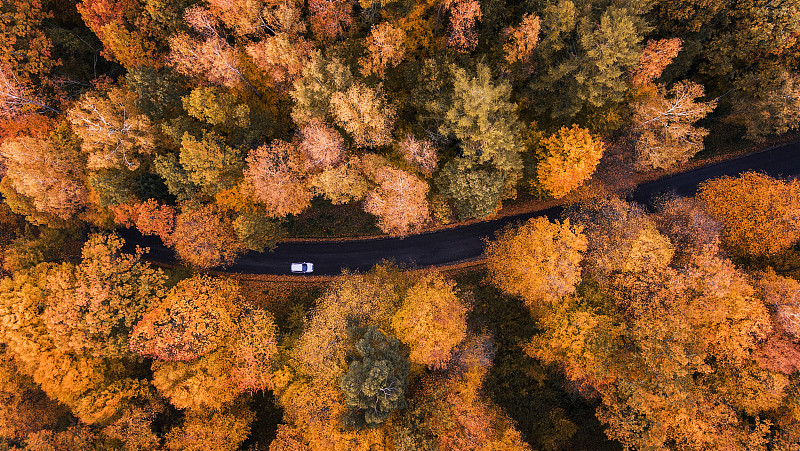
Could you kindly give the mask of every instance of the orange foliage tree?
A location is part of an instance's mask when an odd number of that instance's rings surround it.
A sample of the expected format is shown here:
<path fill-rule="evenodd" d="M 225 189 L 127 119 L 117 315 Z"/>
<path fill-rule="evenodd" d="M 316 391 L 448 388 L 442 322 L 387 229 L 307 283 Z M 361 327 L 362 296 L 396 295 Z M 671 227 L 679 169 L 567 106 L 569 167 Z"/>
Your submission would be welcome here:
<path fill-rule="evenodd" d="M 254 413 L 243 402 L 239 402 L 220 410 L 208 409 L 189 411 L 180 425 L 172 429 L 166 434 L 165 449 L 169 451 L 202 451 L 212 449 L 218 451 L 236 451 L 249 436 L 251 424 L 255 417 Z"/>
<path fill-rule="evenodd" d="M 67 113 L 67 118 L 72 126 L 72 130 L 82 139 L 81 147 L 88 156 L 87 168 L 92 169 L 120 168 L 135 169 L 141 164 L 138 154 L 145 155 L 152 153 L 157 142 L 158 132 L 147 116 L 136 107 L 135 97 L 129 90 L 119 87 L 87 92 Z"/>
<path fill-rule="evenodd" d="M 466 336 L 466 318 L 469 308 L 456 292 L 454 283 L 444 279 L 440 274 L 427 274 L 405 293 L 401 307 L 392 317 L 392 324 L 398 338 L 410 347 L 410 360 L 436 369 L 444 369 L 450 360 L 451 352 Z"/>
<path fill-rule="evenodd" d="M 185 15 L 186 22 L 194 31 L 200 35 L 201 39 L 189 35 L 185 33 L 180 33 L 172 37 L 169 42 L 171 51 L 168 57 L 169 62 L 179 71 L 187 75 L 202 77 L 214 84 L 235 87 L 243 82 L 249 84 L 240 69 L 239 56 L 236 49 L 227 42 L 224 32 L 219 26 L 216 20 L 208 11 L 201 7 L 195 6 L 186 10 Z"/>
<path fill-rule="evenodd" d="M 164 295 L 165 275 L 160 271 L 140 262 L 144 252 L 139 248 L 134 255 L 121 252 L 123 241 L 115 235 L 94 235 L 85 244 L 82 251 L 82 262 L 78 265 L 64 264 L 49 276 L 49 305 L 44 310 L 42 317 L 59 348 L 80 353 L 85 352 L 96 357 L 117 358 L 129 357 L 131 352 L 128 345 L 129 335 L 134 325 L 150 308 L 151 304 L 158 302 Z"/>
<path fill-rule="evenodd" d="M 46 31 L 45 25 L 54 15 L 41 0 L 11 0 L 3 3 L 3 13 L 0 17 L 0 69 L 0 90 L 8 79 L 20 84 L 27 85 L 40 83 L 45 85 L 50 77 L 51 70 L 60 65 L 61 61 L 52 55 L 53 47 L 52 42 Z"/>
<path fill-rule="evenodd" d="M 272 315 L 264 310 L 253 309 L 245 311 L 236 320 L 237 332 L 237 339 L 234 345 L 235 365 L 232 376 L 241 391 L 262 391 L 271 386 L 271 369 L 272 361 L 278 351 L 278 331 Z"/>
<path fill-rule="evenodd" d="M 385 166 L 378 170 L 375 177 L 378 187 L 367 195 L 364 205 L 364 210 L 378 217 L 378 226 L 386 233 L 404 235 L 423 226 L 430 218 L 426 196 L 429 188 L 426 182 L 405 171 Z"/>
<path fill-rule="evenodd" d="M 522 19 L 521 23 L 516 27 L 511 28 L 505 31 L 508 35 L 508 41 L 504 44 L 503 49 L 506 62 L 513 64 L 518 62 L 524 65 L 529 65 L 534 50 L 539 40 L 540 24 L 540 18 L 532 14 L 526 14 Z"/>
<path fill-rule="evenodd" d="M 156 27 L 140 0 L 83 0 L 76 6 L 86 24 L 97 36 L 103 43 L 103 56 L 116 61 L 129 69 L 142 65 L 156 66 L 160 65 L 159 54 L 159 41 L 155 32 Z"/>
<path fill-rule="evenodd" d="M 473 50 L 477 44 L 477 35 L 475 28 L 477 21 L 481 19 L 482 15 L 481 7 L 479 2 L 475 0 L 447 0 L 441 4 L 450 13 L 450 22 L 448 40 L 448 46 L 455 47 L 458 51 L 465 52 Z"/>
<path fill-rule="evenodd" d="M 507 230 L 489 244 L 486 250 L 487 266 L 491 280 L 505 292 L 522 297 L 530 306 L 546 305 L 553 303 L 575 291 L 575 286 L 580 280 L 581 269 L 580 263 L 587 246 L 587 240 L 582 231 L 582 227 L 570 224 L 569 220 L 554 223 L 542 217 L 530 220 L 518 228 Z"/>
<path fill-rule="evenodd" d="M 670 39 L 649 40 L 644 48 L 640 57 L 638 67 L 631 72 L 631 82 L 636 86 L 643 86 L 651 82 L 660 77 L 664 69 L 669 65 L 682 49 L 682 40 L 679 38 L 668 38 Z"/>
<path fill-rule="evenodd" d="M 264 145 L 250 151 L 247 160 L 247 167 L 244 172 L 245 184 L 244 191 L 254 200 L 264 204 L 270 216 L 279 217 L 289 214 L 297 214 L 307 208 L 313 195 L 306 179 L 305 166 L 302 156 L 295 145 L 281 140 L 275 140 L 269 145 Z"/>
<path fill-rule="evenodd" d="M 690 448 L 753 448 L 745 444 L 758 438 L 765 431 L 740 420 L 742 414 L 753 416 L 763 415 L 779 406 L 789 380 L 782 373 L 758 366 L 754 355 L 762 352 L 772 326 L 768 309 L 754 297 L 755 293 L 744 274 L 710 248 L 695 253 L 679 268 L 660 265 L 639 273 L 617 274 L 608 285 L 584 284 L 577 292 L 560 303 L 538 311 L 538 323 L 543 333 L 535 335 L 525 350 L 533 357 L 558 366 L 581 392 L 600 398 L 597 417 L 606 425 L 608 435 L 629 447 L 660 449 L 671 445 Z"/>
<path fill-rule="evenodd" d="M 310 61 L 313 44 L 301 36 L 297 36 L 286 33 L 280 33 L 260 41 L 248 44 L 246 50 L 257 66 L 268 74 L 281 87 L 285 89 L 301 76 L 303 67 Z"/>
<path fill-rule="evenodd" d="M 4 142 L 0 148 L 6 169 L 5 180 L 16 192 L 31 199 L 34 207 L 40 212 L 57 216 L 62 219 L 69 219 L 88 204 L 88 194 L 83 179 L 85 175 L 85 162 L 77 145 L 77 139 L 65 138 L 54 133 L 49 139 L 25 137 Z"/>
<path fill-rule="evenodd" d="M 300 140 L 299 149 L 306 157 L 307 165 L 310 170 L 322 169 L 337 164 L 343 159 L 345 152 L 344 141 L 340 133 L 324 122 L 318 119 L 314 119 L 304 125 L 300 130 Z"/>
<path fill-rule="evenodd" d="M 459 347 L 454 357 L 453 366 L 443 375 L 423 379 L 420 389 L 410 401 L 412 411 L 417 414 L 417 418 L 411 417 L 398 435 L 403 435 L 416 442 L 427 442 L 439 449 L 519 451 L 529 451 L 530 447 L 523 440 L 513 421 L 482 392 L 482 386 L 492 362 L 492 339 L 486 335 L 477 336 L 471 335 Z"/>
<path fill-rule="evenodd" d="M 369 189 L 369 185 L 361 170 L 361 163 L 358 157 L 352 157 L 347 160 L 335 166 L 326 168 L 320 173 L 315 175 L 312 181 L 312 185 L 316 193 L 324 196 L 335 205 L 362 200 L 366 195 Z"/>
<path fill-rule="evenodd" d="M 197 208 L 185 205 L 175 220 L 175 227 L 171 236 L 171 240 L 179 257 L 191 264 L 200 268 L 208 268 L 231 264 L 243 249 L 230 223 L 213 203 Z"/>
<path fill-rule="evenodd" d="M 196 359 L 220 346 L 221 342 L 232 330 L 236 313 L 239 308 L 239 289 L 237 283 L 231 280 L 197 276 L 181 281 L 167 293 L 162 302 L 146 314 L 136 324 L 131 333 L 130 346 L 132 350 L 142 355 L 166 361 L 184 361 Z"/>
<path fill-rule="evenodd" d="M 614 274 L 647 271 L 665 267 L 670 264 L 674 253 L 674 249 L 669 239 L 661 234 L 652 220 L 639 208 L 615 197 L 601 197 L 582 201 L 570 217 L 582 226 L 587 237 L 588 247 L 582 264 L 586 273 L 597 279 L 604 279 Z"/>
<path fill-rule="evenodd" d="M 591 135 L 589 131 L 575 124 L 570 128 L 562 127 L 558 132 L 543 140 L 537 153 L 538 161 L 536 165 L 536 187 L 556 199 L 564 196 L 590 178 L 597 166 L 604 151 L 604 143 L 597 137 Z"/>
<path fill-rule="evenodd" d="M 59 268 L 51 264 L 41 264 L 33 268 L 17 273 L 14 278 L 7 278 L 0 282 L 0 317 L 3 325 L 0 329 L 0 339 L 5 345 L 6 352 L 12 355 L 21 373 L 31 376 L 46 394 L 66 407 L 83 422 L 89 424 L 107 424 L 127 408 L 153 398 L 154 392 L 149 382 L 135 378 L 132 371 L 136 359 L 125 355 L 117 346 L 125 340 L 117 334 L 127 335 L 123 327 L 136 319 L 123 311 L 110 312 L 109 308 L 124 295 L 127 288 L 137 288 L 120 286 L 98 306 L 79 307 L 67 312 L 71 317 L 62 318 L 59 322 L 45 320 L 42 314 L 50 305 L 50 280 L 58 276 Z M 102 348 L 103 336 L 116 347 L 108 350 Z M 93 349 L 96 355 L 113 355 L 114 358 L 96 357 L 83 349 Z M 121 323 L 122 329 L 109 331 L 106 327 L 119 327 Z M 48 322 L 56 326 L 52 333 Z M 88 333 L 80 327 L 91 327 Z M 61 333 L 70 330 L 75 333 Z M 103 257 L 111 259 L 107 253 Z M 70 329 L 70 321 L 75 327 Z"/>
<path fill-rule="evenodd" d="M 317 39 L 324 42 L 333 40 L 346 34 L 349 28 L 353 23 L 353 2 L 350 0 L 309 0 L 308 5 L 308 9 L 310 14 L 309 18 L 311 29 Z"/>
<path fill-rule="evenodd" d="M 748 172 L 736 177 L 723 177 L 702 183 L 697 196 L 705 205 L 711 215 L 722 222 L 724 226 L 722 235 L 723 243 L 729 250 L 738 255 L 749 255 L 758 256 L 771 255 L 789 248 L 800 239 L 800 181 L 785 182 L 754 172 Z"/>
<path fill-rule="evenodd" d="M 134 222 L 137 228 L 145 235 L 158 235 L 166 245 L 171 243 L 170 237 L 174 228 L 175 214 L 174 208 L 165 204 L 161 204 L 154 199 L 150 199 L 138 205 Z"/>
<path fill-rule="evenodd" d="M 405 49 L 404 44 L 406 37 L 405 31 L 401 28 L 396 27 L 387 22 L 383 22 L 372 27 L 370 34 L 367 39 L 367 54 L 359 60 L 359 64 L 364 75 L 376 74 L 379 78 L 384 78 L 386 69 L 396 66 L 402 62 L 405 56 Z"/>

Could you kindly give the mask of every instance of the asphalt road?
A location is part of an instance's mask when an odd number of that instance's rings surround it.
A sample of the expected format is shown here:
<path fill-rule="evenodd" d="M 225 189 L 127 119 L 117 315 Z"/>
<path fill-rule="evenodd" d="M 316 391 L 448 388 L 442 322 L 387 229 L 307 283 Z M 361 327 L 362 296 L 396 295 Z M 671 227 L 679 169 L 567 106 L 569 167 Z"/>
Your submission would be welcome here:
<path fill-rule="evenodd" d="M 552 219 L 557 218 L 562 210 L 559 206 L 546 210 L 401 238 L 387 238 L 330 242 L 287 242 L 279 244 L 274 251 L 261 253 L 249 252 L 239 258 L 235 264 L 224 270 L 231 272 L 258 274 L 290 274 L 289 267 L 291 262 L 313 262 L 315 266 L 314 275 L 335 275 L 346 269 L 364 272 L 383 260 L 389 260 L 414 267 L 436 266 L 479 258 L 483 252 L 487 239 L 509 224 L 526 220 L 532 217 L 545 215 Z M 800 175 L 800 142 L 795 142 L 710 166 L 668 177 L 639 186 L 628 199 L 645 204 L 660 193 L 673 193 L 684 196 L 693 195 L 701 182 L 724 175 L 734 175 L 750 170 L 760 171 L 776 177 L 795 177 Z M 149 259 L 166 262 L 175 262 L 174 252 L 162 244 L 158 238 L 140 235 L 135 230 L 121 230 L 120 233 L 128 242 L 151 248 Z"/>

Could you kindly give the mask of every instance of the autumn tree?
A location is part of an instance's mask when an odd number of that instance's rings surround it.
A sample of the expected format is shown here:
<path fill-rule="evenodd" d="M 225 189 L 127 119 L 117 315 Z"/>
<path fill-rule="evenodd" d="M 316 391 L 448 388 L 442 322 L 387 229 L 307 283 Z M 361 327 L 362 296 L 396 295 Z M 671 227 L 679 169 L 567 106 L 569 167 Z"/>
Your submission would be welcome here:
<path fill-rule="evenodd" d="M 755 94 L 750 96 L 746 96 L 734 103 L 733 110 L 728 121 L 734 124 L 742 125 L 746 128 L 745 137 L 757 142 L 764 140 L 766 136 L 783 134 L 796 129 L 800 126 L 800 74 L 785 69 L 769 77 L 771 87 Z"/>
<path fill-rule="evenodd" d="M 281 140 L 275 140 L 269 145 L 264 145 L 250 151 L 247 157 L 247 166 L 244 172 L 245 186 L 244 191 L 254 200 L 263 204 L 270 216 L 277 217 L 300 213 L 308 206 L 313 194 L 308 184 L 305 169 L 305 164 L 295 145 Z"/>
<path fill-rule="evenodd" d="M 103 44 L 103 55 L 107 58 L 118 62 L 127 68 L 134 68 L 141 65 L 154 66 L 160 65 L 164 44 L 163 37 L 158 31 L 158 27 L 142 1 L 134 0 L 83 0 L 77 6 L 78 11 L 86 24 L 97 36 Z"/>
<path fill-rule="evenodd" d="M 244 36 L 258 32 L 263 26 L 264 18 L 262 14 L 266 3 L 262 0 L 249 1 L 227 0 L 209 0 L 209 13 L 221 21 L 230 28 L 234 29 L 239 36 Z"/>
<path fill-rule="evenodd" d="M 133 325 L 156 303 L 164 296 L 165 275 L 160 271 L 140 261 L 144 252 L 139 248 L 134 254 L 122 253 L 123 240 L 114 235 L 94 235 L 83 246 L 81 263 L 77 266 L 65 263 L 49 276 L 49 304 L 42 314 L 42 318 L 58 347 L 77 353 L 87 352 L 95 357 L 114 358 L 130 357 L 128 342 Z"/>
<path fill-rule="evenodd" d="M 152 382 L 160 394 L 169 400 L 172 405 L 180 409 L 189 409 L 190 411 L 219 410 L 225 405 L 233 402 L 239 394 L 239 390 L 230 378 L 233 367 L 233 359 L 228 350 L 223 347 L 206 353 L 193 360 L 179 361 L 154 360 L 152 364 L 153 376 Z"/>
<path fill-rule="evenodd" d="M 47 397 L 29 376 L 20 373 L 12 358 L 4 352 L 0 357 L 0 408 L 0 438 L 7 440 L 22 440 L 29 434 L 40 430 L 53 428 L 62 417 L 68 413 L 65 408 Z"/>
<path fill-rule="evenodd" d="M 687 161 L 704 148 L 703 141 L 708 132 L 705 128 L 693 126 L 696 122 L 702 119 L 716 107 L 716 100 L 705 102 L 697 101 L 705 94 L 702 85 L 689 81 L 675 83 L 668 91 L 662 84 L 657 86 L 632 105 L 633 111 L 633 127 L 640 133 L 636 142 L 637 164 L 641 167 L 664 168 Z"/>
<path fill-rule="evenodd" d="M 482 385 L 492 364 L 493 344 L 490 336 L 470 334 L 455 350 L 453 364 L 448 371 L 438 375 L 425 377 L 419 382 L 419 388 L 409 401 L 409 413 L 396 423 L 398 440 L 409 444 L 404 449 L 454 449 L 473 450 L 492 449 L 510 451 L 526 451 L 531 449 L 522 439 L 512 420 L 483 393 Z"/>
<path fill-rule="evenodd" d="M 185 16 L 186 22 L 201 38 L 194 37 L 182 32 L 172 37 L 169 42 L 171 50 L 167 60 L 180 72 L 190 76 L 201 77 L 214 84 L 235 87 L 243 82 L 249 84 L 240 69 L 240 61 L 236 49 L 227 42 L 224 32 L 208 11 L 198 6 L 186 9 Z"/>
<path fill-rule="evenodd" d="M 355 83 L 346 90 L 333 93 L 330 99 L 330 111 L 337 124 L 346 130 L 353 139 L 356 145 L 362 147 L 370 147 L 386 145 L 392 141 L 392 133 L 396 114 L 394 108 L 390 105 L 380 91 L 359 83 Z"/>
<path fill-rule="evenodd" d="M 657 216 L 654 221 L 660 232 L 669 238 L 673 245 L 675 252 L 673 259 L 679 264 L 684 263 L 694 254 L 706 249 L 717 249 L 720 244 L 720 237 L 723 228 L 721 223 L 713 218 L 703 207 L 696 198 L 668 198 L 659 203 L 658 207 Z"/>
<path fill-rule="evenodd" d="M 211 449 L 222 451 L 236 451 L 250 434 L 250 428 L 255 416 L 252 410 L 243 402 L 237 402 L 231 406 L 218 410 L 207 409 L 201 410 L 190 410 L 185 417 L 180 425 L 173 428 L 166 435 L 166 450 L 173 451 L 201 451 Z"/>
<path fill-rule="evenodd" d="M 597 416 L 606 426 L 608 435 L 628 446 L 640 449 L 661 449 L 669 446 L 760 449 L 747 445 L 765 432 L 740 419 L 742 415 L 757 416 L 777 407 L 787 386 L 787 379 L 780 373 L 761 366 L 757 362 L 772 328 L 769 311 L 755 297 L 755 293 L 746 276 L 711 246 L 694 252 L 676 268 L 659 262 L 644 266 L 636 273 L 619 273 L 607 283 L 587 282 L 580 284 L 575 294 L 538 312 L 537 323 L 542 329 L 525 349 L 530 356 L 558 365 L 577 390 L 600 399 Z M 604 207 L 609 217 L 619 216 L 612 208 Z M 629 213 L 624 222 L 636 218 Z M 589 240 L 597 239 L 590 230 Z"/>
<path fill-rule="evenodd" d="M 147 200 L 136 207 L 134 223 L 139 231 L 146 235 L 157 235 L 166 245 L 171 243 L 171 234 L 174 229 L 175 216 L 176 214 L 175 209 L 169 205 L 161 204 L 152 198 Z"/>
<path fill-rule="evenodd" d="M 345 35 L 353 23 L 353 3 L 348 0 L 310 0 L 308 4 L 310 27 L 317 39 L 323 42 L 328 42 Z"/>
<path fill-rule="evenodd" d="M 248 44 L 246 50 L 257 66 L 268 74 L 278 86 L 285 88 L 290 87 L 302 74 L 303 69 L 308 63 L 312 56 L 313 44 L 301 36 L 285 33 L 279 33 L 263 40 Z"/>
<path fill-rule="evenodd" d="M 683 42 L 680 38 L 672 38 L 668 39 L 649 40 L 643 50 L 639 60 L 639 65 L 631 73 L 631 82 L 636 86 L 644 86 L 652 82 L 660 77 L 663 71 L 675 58 L 681 50 Z"/>
<path fill-rule="evenodd" d="M 474 49 L 477 44 L 477 34 L 475 30 L 476 24 L 481 18 L 482 14 L 480 3 L 474 0 L 446 0 L 442 5 L 449 13 L 450 19 L 448 41 L 448 45 L 462 52 L 468 52 Z"/>
<path fill-rule="evenodd" d="M 302 77 L 295 81 L 290 94 L 294 102 L 291 115 L 294 122 L 298 125 L 302 125 L 314 119 L 324 120 L 327 116 L 329 111 L 331 98 L 335 92 L 345 92 L 353 83 L 353 77 L 349 68 L 343 64 L 341 60 L 335 57 L 324 57 L 321 51 L 315 50 L 302 69 Z"/>
<path fill-rule="evenodd" d="M 617 198 L 603 196 L 582 201 L 570 216 L 573 221 L 582 225 L 588 244 L 583 263 L 584 271 L 596 279 L 603 279 L 613 274 L 649 271 L 665 268 L 672 260 L 674 249 L 669 239 L 661 234 L 654 223 L 642 209 Z"/>
<path fill-rule="evenodd" d="M 74 334 L 52 334 L 41 314 L 43 308 L 47 309 L 49 301 L 49 278 L 57 272 L 57 266 L 50 264 L 40 264 L 0 283 L 0 314 L 4 325 L 0 330 L 0 335 L 8 353 L 13 356 L 21 372 L 32 377 L 48 397 L 64 405 L 83 422 L 89 424 L 105 423 L 116 417 L 126 407 L 152 398 L 154 394 L 149 382 L 133 377 L 130 359 L 108 359 L 93 357 L 90 353 L 74 352 L 70 350 L 70 339 L 80 337 L 83 331 L 73 328 Z M 91 317 L 78 314 L 75 323 L 79 328 L 83 320 L 91 324 Z M 115 337 L 114 331 L 106 331 L 100 335 Z M 105 310 L 102 305 L 96 310 L 101 313 Z M 125 312 L 113 312 L 121 317 Z M 65 324 L 70 318 L 65 318 L 60 324 Z M 77 348 L 85 345 L 78 341 Z"/>
<path fill-rule="evenodd" d="M 558 132 L 542 140 L 537 154 L 538 160 L 536 167 L 536 189 L 540 190 L 550 196 L 557 198 L 564 196 L 590 178 L 599 163 L 605 147 L 599 137 L 591 135 L 590 131 L 575 124 L 570 128 L 562 127 Z"/>
<path fill-rule="evenodd" d="M 343 279 L 332 286 L 318 299 L 316 307 L 309 318 L 306 326 L 291 352 L 292 357 L 297 360 L 297 369 L 319 381 L 335 384 L 348 368 L 348 351 L 350 350 L 348 328 L 354 325 L 359 326 L 376 325 L 383 330 L 389 330 L 394 307 L 400 302 L 400 297 L 392 281 L 398 277 L 392 274 L 391 268 L 378 267 L 366 275 L 355 275 Z"/>
<path fill-rule="evenodd" d="M 467 159 L 457 158 L 446 163 L 436 178 L 436 184 L 441 194 L 445 196 L 453 202 L 459 218 L 463 220 L 468 219 L 489 217 L 495 214 L 501 206 L 505 186 L 503 174 L 495 168 L 477 165 Z"/>
<path fill-rule="evenodd" d="M 88 193 L 83 181 L 85 160 L 80 152 L 79 140 L 62 125 L 46 139 L 26 137 L 4 142 L 0 148 L 5 166 L 5 182 L 17 193 L 30 199 L 36 210 L 49 215 L 54 215 L 62 219 L 69 219 L 88 204 Z M 24 214 L 28 212 L 17 211 Z M 8 197 L 8 193 L 2 193 Z"/>
<path fill-rule="evenodd" d="M 129 90 L 117 86 L 86 93 L 67 113 L 67 118 L 72 126 L 73 131 L 80 137 L 82 150 L 88 155 L 87 168 L 92 169 L 116 168 L 135 169 L 139 167 L 143 155 L 152 154 L 159 135 L 148 117 L 141 113 L 135 104 L 135 99 Z"/>
<path fill-rule="evenodd" d="M 187 132 L 183 135 L 179 157 L 179 161 L 186 173 L 188 181 L 199 187 L 205 192 L 212 195 L 219 191 L 232 187 L 236 182 L 243 169 L 240 152 L 228 146 L 220 136 L 212 132 L 204 133 L 202 139 L 198 139 Z"/>
<path fill-rule="evenodd" d="M 454 283 L 445 279 L 439 274 L 425 276 L 417 282 L 405 293 L 401 307 L 392 317 L 392 324 L 398 338 L 410 348 L 409 359 L 413 362 L 422 364 L 434 369 L 441 369 L 447 367 L 452 351 L 466 336 L 466 318 L 469 308 L 456 291 Z"/>
<path fill-rule="evenodd" d="M 756 256 L 771 255 L 789 248 L 800 239 L 800 219 L 797 202 L 800 201 L 800 182 L 786 182 L 753 172 L 747 172 L 737 177 L 727 176 L 705 182 L 700 185 L 698 197 L 714 218 L 718 219 L 724 226 L 722 235 L 723 243 L 728 249 L 737 255 L 751 255 Z"/>
<path fill-rule="evenodd" d="M 235 95 L 220 88 L 213 88 L 201 87 L 192 90 L 190 94 L 182 98 L 184 109 L 191 116 L 212 125 L 220 126 L 226 131 L 231 131 L 237 127 L 246 129 L 250 124 L 250 110 L 248 106 L 240 101 Z"/>
<path fill-rule="evenodd" d="M 530 306 L 547 305 L 575 292 L 575 286 L 580 280 L 580 263 L 587 246 L 587 240 L 582 231 L 582 227 L 573 225 L 568 220 L 554 223 L 543 217 L 532 219 L 516 229 L 508 229 L 490 243 L 486 250 L 487 264 L 491 280 L 504 291 L 510 294 L 522 297 Z"/>
<path fill-rule="evenodd" d="M 222 215 L 218 208 L 213 203 L 197 208 L 186 205 L 176 217 L 174 230 L 171 238 L 178 256 L 193 265 L 202 268 L 208 268 L 231 264 L 242 249 L 242 245 L 238 240 L 232 226 Z"/>
<path fill-rule="evenodd" d="M 429 176 L 433 174 L 437 167 L 438 159 L 436 148 L 430 140 L 424 139 L 417 139 L 413 134 L 407 134 L 398 144 L 401 153 L 406 162 L 410 164 L 425 175 Z"/>
<path fill-rule="evenodd" d="M 407 356 L 399 340 L 391 336 L 387 336 L 374 326 L 349 331 L 354 335 L 355 349 L 359 355 L 350 365 L 346 373 L 341 377 L 339 384 L 344 394 L 348 410 L 343 419 L 346 428 L 357 428 L 374 427 L 386 421 L 393 411 L 406 407 L 405 395 L 410 367 Z"/>
<path fill-rule="evenodd" d="M 769 271 L 758 275 L 755 281 L 755 287 L 759 296 L 770 307 L 774 315 L 776 326 L 790 335 L 796 340 L 800 338 L 800 282 L 794 279 L 778 275 L 773 271 Z"/>
<path fill-rule="evenodd" d="M 394 67 L 401 63 L 405 56 L 405 51 L 404 42 L 406 38 L 406 33 L 402 28 L 398 28 L 387 22 L 383 22 L 372 27 L 370 34 L 367 39 L 367 54 L 358 61 L 363 75 L 367 76 L 374 74 L 381 78 L 384 78 L 386 69 Z"/>
<path fill-rule="evenodd" d="M 507 42 L 503 46 L 504 55 L 505 59 L 508 64 L 520 63 L 524 66 L 529 65 L 532 57 L 533 52 L 538 42 L 541 26 L 539 17 L 532 14 L 526 14 L 518 26 L 509 28 L 503 32 L 508 34 Z"/>
<path fill-rule="evenodd" d="M 10 68 L 0 63 L 0 117 L 5 118 L 12 118 L 18 120 L 22 114 L 39 112 L 60 113 L 60 111 L 46 104 L 40 97 L 36 95 L 31 86 L 18 79 Z"/>
<path fill-rule="evenodd" d="M 235 363 L 231 376 L 241 391 L 262 391 L 270 387 L 271 366 L 278 351 L 278 331 L 273 316 L 265 310 L 252 309 L 243 311 L 236 320 L 236 335 L 237 339 L 234 345 Z"/>
<path fill-rule="evenodd" d="M 324 122 L 314 119 L 304 125 L 300 130 L 299 134 L 300 140 L 299 149 L 306 156 L 307 166 L 312 171 L 319 169 L 323 169 L 337 164 L 344 158 L 345 150 L 344 140 L 340 134 L 333 128 Z"/>
<path fill-rule="evenodd" d="M 0 17 L 0 71 L 0 90 L 6 91 L 6 83 L 11 81 L 15 84 L 27 86 L 46 83 L 50 79 L 51 71 L 60 64 L 59 58 L 53 56 L 53 44 L 51 38 L 47 34 L 45 25 L 48 20 L 53 18 L 53 13 L 51 9 L 46 7 L 41 0 L 13 1 L 4 2 L 2 6 L 3 13 Z M 0 111 L 6 112 L 4 108 L 0 107 Z M 5 92 L 0 95 L 6 96 Z"/>
<path fill-rule="evenodd" d="M 369 189 L 369 185 L 361 170 L 361 163 L 357 157 L 351 157 L 351 158 L 335 166 L 326 168 L 321 172 L 314 176 L 311 183 L 315 193 L 323 196 L 329 200 L 335 205 L 362 200 L 366 196 Z"/>
<path fill-rule="evenodd" d="M 222 340 L 231 332 L 238 309 L 239 288 L 236 282 L 226 279 L 196 276 L 181 281 L 166 294 L 162 301 L 144 315 L 136 324 L 131 333 L 130 346 L 132 350 L 142 355 L 166 361 L 186 361 L 195 359 L 219 347 Z"/>
<path fill-rule="evenodd" d="M 428 190 L 428 184 L 407 172 L 387 166 L 378 170 L 375 176 L 375 180 L 378 185 L 376 189 L 368 193 L 364 205 L 364 210 L 378 217 L 378 226 L 386 233 L 403 235 L 421 227 L 429 220 L 429 212 L 426 197 Z"/>

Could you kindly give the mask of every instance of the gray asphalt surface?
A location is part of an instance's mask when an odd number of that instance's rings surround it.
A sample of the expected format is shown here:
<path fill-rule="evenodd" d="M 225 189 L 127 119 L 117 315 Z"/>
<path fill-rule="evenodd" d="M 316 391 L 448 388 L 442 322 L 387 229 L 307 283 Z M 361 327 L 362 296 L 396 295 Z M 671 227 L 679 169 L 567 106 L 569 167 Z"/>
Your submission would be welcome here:
<path fill-rule="evenodd" d="M 509 224 L 524 221 L 532 217 L 545 215 L 552 219 L 557 218 L 562 210 L 559 206 L 547 210 L 401 238 L 387 238 L 333 242 L 287 242 L 279 244 L 274 251 L 261 253 L 249 252 L 239 258 L 235 264 L 224 270 L 231 272 L 258 274 L 289 274 L 290 262 L 312 262 L 315 266 L 314 275 L 338 275 L 345 269 L 364 272 L 384 260 L 413 267 L 439 266 L 478 258 L 483 253 L 487 239 Z M 735 175 L 750 170 L 760 171 L 776 177 L 795 177 L 800 175 L 800 142 L 795 142 L 703 168 L 671 176 L 639 186 L 628 199 L 645 204 L 661 193 L 672 193 L 684 196 L 693 195 L 702 181 L 725 175 Z M 172 250 L 164 246 L 158 238 L 142 235 L 134 230 L 126 229 L 119 232 L 128 243 L 150 248 L 149 259 L 165 262 L 175 262 L 175 256 Z"/>

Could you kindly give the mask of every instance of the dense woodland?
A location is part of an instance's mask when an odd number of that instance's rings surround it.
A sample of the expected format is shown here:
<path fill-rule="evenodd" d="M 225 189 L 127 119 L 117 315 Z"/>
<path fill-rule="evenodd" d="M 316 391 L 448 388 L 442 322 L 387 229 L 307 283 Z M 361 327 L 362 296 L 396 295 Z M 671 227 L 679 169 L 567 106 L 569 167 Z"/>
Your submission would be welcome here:
<path fill-rule="evenodd" d="M 794 0 L 174 0 L 0 0 L 0 240 L 3 278 L 0 282 L 0 449 L 48 450 L 557 450 L 561 449 L 798 450 L 800 442 L 800 182 L 751 173 L 704 182 L 694 198 L 664 197 L 648 208 L 628 203 L 593 177 L 599 166 L 618 177 L 678 167 L 701 155 L 708 137 L 759 142 L 800 126 L 800 5 Z M 563 199 L 568 205 L 559 221 L 538 218 L 507 229 L 488 243 L 485 268 L 453 274 L 408 272 L 388 262 L 365 274 L 347 274 L 324 286 L 265 288 L 201 272 L 230 264 L 245 251 L 266 252 L 284 237 L 349 233 L 404 235 L 454 222 L 490 218 L 516 199 Z M 187 266 L 159 269 L 113 232 L 122 226 L 160 237 Z"/>

